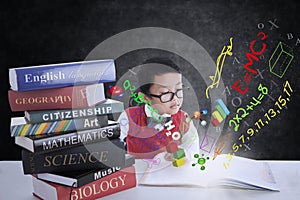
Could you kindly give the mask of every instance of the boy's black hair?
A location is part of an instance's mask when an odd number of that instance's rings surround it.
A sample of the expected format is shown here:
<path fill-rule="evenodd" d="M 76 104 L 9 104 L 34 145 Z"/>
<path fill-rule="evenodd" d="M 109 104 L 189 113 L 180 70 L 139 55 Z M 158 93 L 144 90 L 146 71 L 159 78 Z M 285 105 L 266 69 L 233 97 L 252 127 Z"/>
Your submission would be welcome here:
<path fill-rule="evenodd" d="M 139 86 L 139 91 L 140 91 L 148 96 L 149 96 L 150 92 L 150 88 L 153 84 L 154 77 L 168 73 L 177 73 L 181 74 L 181 70 L 180 69 L 171 59 L 167 58 L 154 57 L 143 62 L 143 66 L 137 73 L 137 77 L 140 87 Z"/>

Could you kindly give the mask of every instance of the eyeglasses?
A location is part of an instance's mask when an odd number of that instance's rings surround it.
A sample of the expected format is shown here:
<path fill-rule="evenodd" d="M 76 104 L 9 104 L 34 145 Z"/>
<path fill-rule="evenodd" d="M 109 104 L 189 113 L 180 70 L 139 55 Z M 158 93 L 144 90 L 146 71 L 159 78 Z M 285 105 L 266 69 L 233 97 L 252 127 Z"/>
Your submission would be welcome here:
<path fill-rule="evenodd" d="M 160 94 L 162 95 L 148 94 L 153 97 L 160 98 L 160 100 L 163 104 L 164 103 L 171 101 L 174 97 L 175 94 L 178 98 L 183 98 L 183 89 L 178 89 L 174 92 L 167 92 Z"/>

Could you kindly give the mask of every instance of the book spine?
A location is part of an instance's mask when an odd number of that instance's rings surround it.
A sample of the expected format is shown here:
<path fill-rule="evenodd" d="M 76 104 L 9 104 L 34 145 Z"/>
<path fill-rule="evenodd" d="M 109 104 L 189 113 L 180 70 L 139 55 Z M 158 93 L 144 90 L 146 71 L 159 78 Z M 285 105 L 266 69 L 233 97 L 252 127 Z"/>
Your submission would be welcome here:
<path fill-rule="evenodd" d="M 87 144 L 95 142 L 99 142 L 104 141 L 108 139 L 115 139 L 120 137 L 120 125 L 118 124 L 114 124 L 116 125 L 112 125 L 97 129 L 92 129 L 88 130 L 69 133 L 65 134 L 61 134 L 53 136 L 49 136 L 42 138 L 33 139 L 33 141 L 35 153 L 44 153 L 55 150 L 59 150 L 65 148 L 73 147 L 77 145 L 83 144 Z"/>
<path fill-rule="evenodd" d="M 31 123 L 38 123 L 45 122 L 62 120 L 71 119 L 81 118 L 94 116 L 105 115 L 109 114 L 122 112 L 124 110 L 124 106 L 123 103 L 119 102 L 117 103 L 103 103 L 98 105 L 94 107 L 85 108 L 77 109 L 55 110 L 32 111 L 25 111 L 25 118 Z"/>
<path fill-rule="evenodd" d="M 101 170 L 95 171 L 79 178 L 78 178 L 77 182 L 76 188 L 83 186 L 87 184 L 95 181 L 101 179 L 105 178 L 107 176 L 111 175 L 111 174 L 129 167 L 135 164 L 135 158 L 133 157 L 129 158 L 131 159 L 126 159 L 125 161 L 125 165 L 123 166 L 117 166 L 108 168 Z"/>
<path fill-rule="evenodd" d="M 134 166 L 131 166 L 122 170 L 105 177 L 103 179 L 99 179 L 99 181 L 95 181 L 91 183 L 78 188 L 73 188 L 71 191 L 71 199 L 74 200 L 91 200 L 102 197 L 122 191 L 131 188 L 135 187 L 136 185 L 135 169 Z M 57 195 L 60 196 L 60 194 Z"/>
<path fill-rule="evenodd" d="M 39 66 L 18 68 L 10 69 L 10 83 L 13 90 L 17 91 L 21 91 L 36 90 L 53 88 L 66 87 L 76 85 L 83 85 L 97 83 L 111 82 L 115 81 L 116 77 L 115 72 L 115 66 L 113 60 L 100 60 L 96 61 L 81 62 L 69 63 L 64 63 L 60 64 Z M 13 87 L 17 84 L 17 88 Z"/>
<path fill-rule="evenodd" d="M 16 125 L 11 125 L 10 129 L 11 135 L 12 137 L 17 136 L 24 136 L 43 135 L 56 134 L 61 133 L 72 132 L 78 130 L 82 130 L 96 128 L 100 128 L 108 125 L 108 116 L 106 115 L 102 115 L 100 116 L 85 118 L 66 120 L 54 121 L 50 122 L 34 123 L 36 124 L 27 123 Z"/>
<path fill-rule="evenodd" d="M 124 144 L 118 139 L 113 140 L 109 140 L 99 143 L 95 143 L 68 148 L 63 149 L 58 151 L 54 151 L 46 153 L 33 153 L 24 149 L 22 151 L 22 158 L 23 168 L 24 174 L 32 174 L 48 172 L 57 172 L 78 170 L 91 169 L 102 168 L 112 166 L 124 165 L 125 161 L 125 151 Z"/>
<path fill-rule="evenodd" d="M 38 188 L 38 186 L 46 183 L 50 187 L 54 187 L 56 194 L 58 200 L 93 200 L 132 188 L 136 186 L 136 182 L 135 169 L 133 165 L 129 167 L 124 169 L 120 171 L 114 173 L 101 179 L 95 181 L 78 188 L 74 188 L 66 186 L 62 186 L 62 185 L 40 180 L 34 177 L 33 178 L 35 182 L 33 190 L 34 194 L 38 196 L 42 199 L 47 200 L 47 194 L 42 192 L 47 191 Z"/>
<path fill-rule="evenodd" d="M 8 91 L 8 97 L 10 106 L 12 111 L 38 110 L 64 109 L 77 108 L 83 108 L 92 106 L 94 104 L 89 104 L 89 102 L 96 104 L 102 103 L 106 99 L 98 99 L 98 101 L 93 101 L 97 98 L 91 99 L 87 99 L 91 96 L 86 93 L 89 88 L 98 88 L 94 90 L 95 94 L 91 97 L 99 96 L 104 97 L 104 88 L 102 83 L 100 84 L 90 85 L 76 86 L 60 88 L 28 91 L 22 92 L 18 92 L 11 90 Z"/>
<path fill-rule="evenodd" d="M 81 177 L 77 180 L 77 185 L 73 187 L 79 188 L 89 183 L 93 182 L 97 180 L 102 179 L 107 176 L 120 170 L 121 170 L 121 167 L 112 167 L 101 170 L 97 171 L 98 172 L 91 173 L 85 176 Z"/>

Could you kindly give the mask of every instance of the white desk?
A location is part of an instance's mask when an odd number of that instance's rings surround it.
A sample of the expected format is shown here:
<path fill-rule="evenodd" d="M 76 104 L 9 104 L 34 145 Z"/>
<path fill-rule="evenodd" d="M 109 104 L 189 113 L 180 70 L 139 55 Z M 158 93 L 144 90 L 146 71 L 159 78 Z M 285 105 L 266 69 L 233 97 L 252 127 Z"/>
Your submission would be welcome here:
<path fill-rule="evenodd" d="M 121 200 L 169 200 L 173 199 L 190 200 L 224 200 L 228 199 L 241 200 L 255 199 L 256 200 L 264 200 L 268 199 L 275 200 L 300 200 L 300 161 L 269 161 L 274 176 L 280 188 L 280 192 L 262 191 L 238 189 L 212 188 L 194 188 L 172 187 L 151 187 L 141 186 L 101 198 L 104 200 L 120 199 Z M 39 199 L 32 195 L 32 184 L 30 175 L 23 175 L 23 169 L 22 171 L 21 161 L 0 161 L 0 200 L 35 200 Z"/>

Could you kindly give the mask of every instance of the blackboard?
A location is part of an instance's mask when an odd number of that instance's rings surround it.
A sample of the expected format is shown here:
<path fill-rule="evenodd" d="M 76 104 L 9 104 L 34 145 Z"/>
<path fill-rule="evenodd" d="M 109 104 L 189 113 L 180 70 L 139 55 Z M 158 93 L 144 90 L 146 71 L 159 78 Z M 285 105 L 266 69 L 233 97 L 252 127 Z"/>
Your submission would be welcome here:
<path fill-rule="evenodd" d="M 158 30 L 163 29 L 180 34 L 184 38 L 189 38 L 201 45 L 203 52 L 209 56 L 208 60 L 203 60 L 202 65 L 210 65 L 208 69 L 215 69 L 216 61 L 221 52 L 223 47 L 228 45 L 232 37 L 232 56 L 226 56 L 221 77 L 223 87 L 210 90 L 216 97 L 224 100 L 231 113 L 225 118 L 220 135 L 231 133 L 230 144 L 224 152 L 232 151 L 232 144 L 241 144 L 240 135 L 245 134 L 246 142 L 235 154 L 251 158 L 262 159 L 300 159 L 300 151 L 298 147 L 299 131 L 299 120 L 297 116 L 299 109 L 299 75 L 298 68 L 300 44 L 300 33 L 297 25 L 299 21 L 297 1 L 283 1 L 279 4 L 271 1 L 221 1 L 177 1 L 85 1 L 17 2 L 9 1 L 1 6 L 2 43 L 1 48 L 1 100 L 2 117 L 1 124 L 2 130 L 0 142 L 1 153 L 0 159 L 20 159 L 20 148 L 14 144 L 14 139 L 10 137 L 9 126 L 11 117 L 22 116 L 22 112 L 16 113 L 11 112 L 7 99 L 7 92 L 9 88 L 8 68 L 86 60 L 104 58 L 125 47 L 128 41 L 123 41 L 122 46 L 111 46 L 106 48 L 107 52 L 95 53 L 100 44 L 112 37 L 124 32 L 147 27 L 151 30 Z M 208 114 L 202 118 L 210 124 L 214 109 L 213 100 L 205 97 L 205 91 L 208 85 L 209 76 L 214 75 L 214 70 L 201 74 L 195 69 L 202 66 L 193 66 L 193 61 L 184 58 L 176 53 L 162 49 L 155 49 L 150 46 L 124 53 L 116 58 L 117 75 L 118 81 L 130 69 L 140 64 L 147 58 L 158 56 L 168 57 L 176 62 L 184 71 L 185 82 L 189 84 L 190 90 L 182 108 L 192 115 L 194 111 L 204 108 L 208 109 Z M 247 93 L 242 94 L 231 88 L 236 80 L 242 82 L 246 72 L 244 64 L 248 62 L 246 53 L 251 51 L 250 47 L 253 40 L 259 41 L 254 46 L 255 50 L 259 51 L 263 42 L 258 40 L 262 37 L 256 35 L 260 32 L 264 32 L 267 36 L 265 42 L 266 48 L 258 60 L 254 62 L 253 66 L 259 73 L 252 76 L 249 82 Z M 258 88 L 259 84 L 268 88 L 268 93 L 240 124 L 239 130 L 235 132 L 233 127 L 229 127 L 229 121 L 235 117 L 238 108 L 245 107 L 259 95 Z M 286 71 L 282 70 L 278 72 L 282 77 L 270 72 L 270 58 L 278 56 L 275 51 L 276 47 L 282 48 L 293 56 Z M 253 135 L 249 141 L 246 138 L 249 127 L 256 129 L 260 125 L 261 129 Z M 275 104 L 280 95 L 288 102 L 281 109 Z M 266 114 L 272 108 L 276 111 L 276 115 L 266 125 L 267 117 L 271 118 L 271 114 Z M 208 126 L 204 127 L 199 126 L 201 139 L 207 131 Z M 260 124 L 254 125 L 260 118 L 264 121 L 264 127 Z M 287 80 L 292 90 L 284 92 L 284 87 L 287 90 Z M 138 43 L 140 38 L 130 38 Z M 185 46 L 187 52 L 190 46 Z"/>

